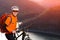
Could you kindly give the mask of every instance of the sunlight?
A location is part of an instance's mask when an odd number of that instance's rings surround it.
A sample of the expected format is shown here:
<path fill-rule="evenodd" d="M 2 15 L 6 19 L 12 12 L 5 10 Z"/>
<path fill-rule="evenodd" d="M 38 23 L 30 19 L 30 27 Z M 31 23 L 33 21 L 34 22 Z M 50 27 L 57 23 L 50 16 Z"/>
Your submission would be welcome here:
<path fill-rule="evenodd" d="M 45 7 L 52 7 L 60 5 L 60 0 L 28 0 L 30 1 L 38 4 Z"/>

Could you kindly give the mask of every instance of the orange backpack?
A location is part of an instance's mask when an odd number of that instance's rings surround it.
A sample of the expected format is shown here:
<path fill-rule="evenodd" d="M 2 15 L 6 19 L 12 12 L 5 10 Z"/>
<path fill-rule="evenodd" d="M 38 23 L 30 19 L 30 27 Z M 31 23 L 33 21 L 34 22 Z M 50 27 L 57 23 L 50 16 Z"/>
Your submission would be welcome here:
<path fill-rule="evenodd" d="M 5 23 L 5 22 L 8 16 L 9 17 L 10 17 L 12 16 L 9 16 L 9 15 L 5 13 L 6 14 L 3 14 L 0 18 L 0 29 L 2 33 L 7 32 L 6 26 L 7 26 Z M 12 20 L 12 19 L 11 17 L 11 22 Z"/>

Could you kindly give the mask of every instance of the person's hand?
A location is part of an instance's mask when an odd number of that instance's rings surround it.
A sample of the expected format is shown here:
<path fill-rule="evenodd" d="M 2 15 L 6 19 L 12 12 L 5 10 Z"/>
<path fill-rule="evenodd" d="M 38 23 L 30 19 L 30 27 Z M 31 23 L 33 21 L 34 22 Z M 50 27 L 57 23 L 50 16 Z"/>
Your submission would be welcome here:
<path fill-rule="evenodd" d="M 22 22 L 17 23 L 20 25 L 24 23 Z"/>
<path fill-rule="evenodd" d="M 13 29 L 12 33 L 16 33 L 15 29 L 14 31 Z"/>

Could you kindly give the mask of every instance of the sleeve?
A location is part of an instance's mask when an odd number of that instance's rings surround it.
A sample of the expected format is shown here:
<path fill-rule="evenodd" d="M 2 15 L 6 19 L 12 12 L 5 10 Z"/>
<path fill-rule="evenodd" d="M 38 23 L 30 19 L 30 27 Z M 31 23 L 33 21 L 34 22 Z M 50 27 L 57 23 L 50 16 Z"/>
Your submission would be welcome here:
<path fill-rule="evenodd" d="M 6 25 L 9 25 L 11 20 L 10 16 L 9 18 L 8 16 L 5 22 Z"/>

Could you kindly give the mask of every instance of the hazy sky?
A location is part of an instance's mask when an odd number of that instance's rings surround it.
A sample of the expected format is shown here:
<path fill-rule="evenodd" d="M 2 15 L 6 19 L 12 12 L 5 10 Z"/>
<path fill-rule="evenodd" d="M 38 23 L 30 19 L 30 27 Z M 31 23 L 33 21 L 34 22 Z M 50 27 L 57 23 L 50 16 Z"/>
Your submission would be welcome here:
<path fill-rule="evenodd" d="M 52 7 L 60 5 L 60 0 L 29 0 L 36 3 L 45 7 Z"/>
<path fill-rule="evenodd" d="M 60 6 L 60 0 L 0 0 L 0 9 L 1 13 L 2 11 L 6 12 L 4 11 L 10 11 L 10 7 L 13 5 L 16 5 L 20 7 L 20 10 L 24 10 L 28 9 L 28 11 L 33 10 L 31 11 L 36 11 L 40 8 L 37 7 L 38 5 L 43 7 L 46 8 L 58 6 Z"/>

